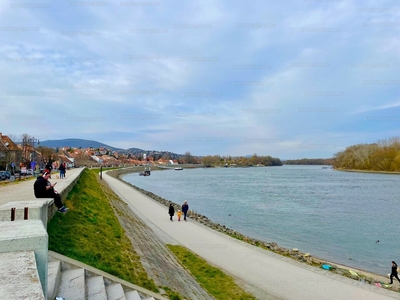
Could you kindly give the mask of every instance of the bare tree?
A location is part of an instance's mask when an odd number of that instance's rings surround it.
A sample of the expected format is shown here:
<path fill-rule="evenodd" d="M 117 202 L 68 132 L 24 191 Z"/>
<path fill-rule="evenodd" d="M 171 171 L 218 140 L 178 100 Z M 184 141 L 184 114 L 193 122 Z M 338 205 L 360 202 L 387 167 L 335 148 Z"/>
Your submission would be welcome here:
<path fill-rule="evenodd" d="M 9 133 L 8 138 L 15 143 L 18 143 L 18 139 L 17 135 L 11 134 L 10 135 Z"/>

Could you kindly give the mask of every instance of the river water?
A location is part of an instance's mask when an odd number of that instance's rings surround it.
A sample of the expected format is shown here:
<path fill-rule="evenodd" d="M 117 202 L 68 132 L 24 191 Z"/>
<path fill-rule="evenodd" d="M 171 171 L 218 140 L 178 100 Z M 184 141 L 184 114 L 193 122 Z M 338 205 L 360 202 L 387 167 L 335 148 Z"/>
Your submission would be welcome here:
<path fill-rule="evenodd" d="M 172 170 L 155 172 L 146 177 L 134 173 L 125 175 L 124 180 L 176 203 L 182 203 L 187 200 L 191 209 L 206 216 L 212 221 L 228 227 L 251 237 L 268 242 L 275 242 L 280 246 L 290 249 L 297 248 L 302 252 L 307 252 L 316 257 L 383 275 L 390 273 L 391 260 L 400 261 L 400 245 L 399 241 L 400 225 L 400 175 L 346 172 L 324 169 L 320 166 L 284 166 L 278 167 L 185 169 L 181 171 Z"/>

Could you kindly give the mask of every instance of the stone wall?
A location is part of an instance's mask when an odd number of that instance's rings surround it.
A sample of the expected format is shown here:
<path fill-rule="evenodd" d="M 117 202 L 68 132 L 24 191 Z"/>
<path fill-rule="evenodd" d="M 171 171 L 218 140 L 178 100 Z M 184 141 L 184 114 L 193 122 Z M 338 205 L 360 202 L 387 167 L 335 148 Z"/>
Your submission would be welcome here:
<path fill-rule="evenodd" d="M 66 199 L 69 193 L 73 188 L 80 178 L 81 175 L 83 171 L 83 169 L 76 178 L 65 188 L 60 192 L 61 199 L 63 203 Z M 56 214 L 58 210 L 56 206 L 54 204 L 49 206 L 49 210 L 48 221 L 50 221 L 55 214 Z"/>

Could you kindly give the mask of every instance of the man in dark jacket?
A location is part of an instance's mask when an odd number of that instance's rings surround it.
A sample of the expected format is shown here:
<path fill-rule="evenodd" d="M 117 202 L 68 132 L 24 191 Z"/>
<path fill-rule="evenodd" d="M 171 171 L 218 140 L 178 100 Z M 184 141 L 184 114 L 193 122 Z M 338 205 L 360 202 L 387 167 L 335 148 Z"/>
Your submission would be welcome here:
<path fill-rule="evenodd" d="M 42 176 L 38 176 L 34 184 L 34 193 L 36 198 L 54 198 L 54 202 L 57 207 L 59 212 L 63 212 L 61 213 L 67 212 L 68 208 L 64 207 L 62 203 L 60 195 L 54 190 L 54 187 L 56 183 L 52 184 L 48 181 L 50 174 L 49 172 L 45 171 Z"/>
<path fill-rule="evenodd" d="M 188 209 L 189 211 L 189 204 L 188 206 L 187 202 L 186 200 L 182 206 L 182 211 L 184 215 L 184 221 L 188 221 L 186 220 Z"/>

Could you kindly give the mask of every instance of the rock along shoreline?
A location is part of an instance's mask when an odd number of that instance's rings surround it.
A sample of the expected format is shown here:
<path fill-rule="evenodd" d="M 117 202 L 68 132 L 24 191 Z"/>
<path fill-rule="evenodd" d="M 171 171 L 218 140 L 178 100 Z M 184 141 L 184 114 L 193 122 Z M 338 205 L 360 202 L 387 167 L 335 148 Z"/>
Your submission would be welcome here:
<path fill-rule="evenodd" d="M 209 218 L 192 210 L 188 210 L 188 217 L 210 228 L 252 245 L 271 251 L 275 253 L 315 267 L 329 266 L 328 270 L 337 274 L 359 281 L 389 289 L 395 291 L 400 292 L 399 288 L 385 284 L 388 280 L 388 278 L 381 275 L 337 264 L 318 258 L 314 257 L 309 253 L 300 252 L 297 248 L 292 249 L 288 249 L 278 246 L 278 244 L 274 242 L 267 242 L 246 236 L 221 224 L 212 222 Z M 153 193 L 138 187 L 121 179 L 120 177 L 125 174 L 134 173 L 142 171 L 143 167 L 131 167 L 133 168 L 128 168 L 109 171 L 108 174 L 137 190 L 141 193 L 151 198 L 167 207 L 172 203 L 176 211 L 181 209 L 181 205 L 161 197 Z M 166 169 L 157 169 L 161 171 Z"/>

